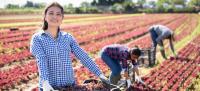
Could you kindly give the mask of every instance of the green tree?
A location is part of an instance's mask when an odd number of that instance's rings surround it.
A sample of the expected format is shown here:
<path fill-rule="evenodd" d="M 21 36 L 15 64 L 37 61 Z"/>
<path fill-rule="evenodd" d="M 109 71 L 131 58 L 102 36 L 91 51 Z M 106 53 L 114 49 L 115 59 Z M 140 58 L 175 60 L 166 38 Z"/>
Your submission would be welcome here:
<path fill-rule="evenodd" d="M 131 1 L 125 1 L 123 4 L 123 6 L 125 10 L 127 13 L 134 12 L 136 11 L 135 5 L 136 4 Z"/>
<path fill-rule="evenodd" d="M 123 13 L 125 11 L 124 7 L 120 4 L 117 3 L 112 6 L 111 7 L 111 11 L 114 13 Z"/>
<path fill-rule="evenodd" d="M 109 6 L 113 5 L 117 3 L 121 4 L 126 1 L 128 0 L 97 0 L 99 1 L 93 0 L 93 2 L 97 2 L 97 5 L 108 6 Z"/>
<path fill-rule="evenodd" d="M 157 12 L 165 12 L 165 9 L 164 4 L 170 4 L 169 0 L 158 0 L 156 4 L 157 8 Z"/>
<path fill-rule="evenodd" d="M 156 2 L 154 1 L 150 1 L 149 4 L 150 5 L 154 7 L 156 7 Z"/>
<path fill-rule="evenodd" d="M 191 0 L 188 5 L 190 7 L 188 8 L 193 8 L 193 11 L 196 12 L 200 12 L 200 0 Z"/>
<path fill-rule="evenodd" d="M 91 6 L 91 4 L 87 2 L 82 2 L 81 4 L 80 11 L 81 9 L 81 13 L 98 13 L 98 8 L 93 6 Z"/>
<path fill-rule="evenodd" d="M 82 2 L 80 6 L 83 7 L 90 7 L 91 6 L 90 3 L 86 2 Z"/>
<path fill-rule="evenodd" d="M 5 6 L 7 7 L 5 8 L 9 9 L 13 9 L 20 8 L 19 5 L 9 4 Z"/>
<path fill-rule="evenodd" d="M 93 0 L 91 3 L 91 5 L 96 6 L 98 4 L 96 0 Z"/>
<path fill-rule="evenodd" d="M 28 0 L 24 6 L 25 7 L 34 7 L 34 6 L 33 2 L 29 1 Z"/>
<path fill-rule="evenodd" d="M 71 14 L 76 12 L 75 7 L 74 9 L 73 4 L 70 3 L 70 4 L 64 6 L 65 10 L 64 8 L 65 13 L 70 13 Z"/>
<path fill-rule="evenodd" d="M 186 5 L 186 0 L 171 0 L 170 3 L 172 6 L 173 7 L 176 5 L 181 5 L 185 7 Z"/>
<path fill-rule="evenodd" d="M 168 0 L 158 0 L 157 3 L 156 3 L 158 8 L 161 7 L 163 7 L 164 4 L 170 4 L 172 3 Z"/>
<path fill-rule="evenodd" d="M 36 8 L 44 8 L 45 7 L 45 3 L 35 3 L 34 6 Z"/>
<path fill-rule="evenodd" d="M 185 5 L 186 1 L 187 0 L 171 0 L 172 2 L 172 3 L 180 5 Z"/>
<path fill-rule="evenodd" d="M 81 5 L 80 10 L 84 13 L 89 13 L 89 9 L 91 5 L 89 4 L 91 3 L 86 2 L 82 2 Z"/>
<path fill-rule="evenodd" d="M 146 2 L 146 0 L 138 0 L 137 3 L 139 6 L 139 8 L 143 8 L 143 6 Z"/>
<path fill-rule="evenodd" d="M 194 7 L 200 7 L 200 0 L 190 0 L 189 5 L 189 6 Z"/>

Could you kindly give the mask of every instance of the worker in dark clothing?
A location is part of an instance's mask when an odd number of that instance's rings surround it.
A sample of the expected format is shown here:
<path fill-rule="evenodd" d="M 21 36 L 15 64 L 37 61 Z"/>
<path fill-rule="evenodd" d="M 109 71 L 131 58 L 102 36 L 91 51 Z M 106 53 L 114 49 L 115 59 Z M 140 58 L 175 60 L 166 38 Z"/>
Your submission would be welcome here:
<path fill-rule="evenodd" d="M 140 81 L 142 81 L 140 77 L 139 71 L 138 68 L 138 63 L 137 61 L 141 54 L 141 50 L 137 47 L 133 48 L 129 48 L 125 46 L 118 44 L 112 44 L 114 45 L 109 45 L 104 47 L 101 52 L 101 58 L 108 66 L 111 70 L 112 71 L 109 79 L 110 83 L 114 84 L 118 84 L 117 83 L 121 78 L 121 72 L 125 73 L 124 74 L 123 76 L 127 79 L 129 79 L 128 74 L 128 65 L 127 63 L 130 59 L 130 63 L 131 61 L 134 68 L 134 70 L 133 70 L 137 75 L 136 79 L 135 80 L 139 82 Z M 119 64 L 121 63 L 122 65 Z"/>
<path fill-rule="evenodd" d="M 160 47 L 161 54 L 164 59 L 167 59 L 167 56 L 166 58 L 164 47 L 163 40 L 168 39 L 169 41 L 170 47 L 172 51 L 174 56 L 177 57 L 177 56 L 174 49 L 173 41 L 175 41 L 174 36 L 174 35 L 173 31 L 169 28 L 165 26 L 161 25 L 154 25 L 150 27 L 149 30 L 152 40 L 152 48 L 153 52 L 152 61 L 153 59 L 155 63 L 156 57 L 156 51 L 157 43 Z"/>

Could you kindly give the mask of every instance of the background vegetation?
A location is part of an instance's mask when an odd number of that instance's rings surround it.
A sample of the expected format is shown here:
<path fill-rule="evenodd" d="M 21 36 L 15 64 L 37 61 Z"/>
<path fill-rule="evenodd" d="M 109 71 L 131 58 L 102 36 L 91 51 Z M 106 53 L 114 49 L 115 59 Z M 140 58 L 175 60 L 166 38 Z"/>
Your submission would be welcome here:
<path fill-rule="evenodd" d="M 86 2 L 82 2 L 80 6 L 81 7 L 75 7 L 71 4 L 69 4 L 64 6 L 66 15 L 67 14 L 75 14 L 94 13 L 196 13 L 200 12 L 200 0 L 159 0 L 155 1 L 143 0 L 137 0 L 137 2 L 133 2 L 132 0 L 94 0 L 90 3 Z M 8 4 L 5 9 L 0 9 L 0 13 L 1 15 L 10 14 L 31 14 L 36 13 L 34 14 L 42 13 L 43 8 L 45 7 L 45 3 L 34 3 L 30 1 L 26 1 L 28 2 L 25 5 L 21 6 L 12 4 Z"/>

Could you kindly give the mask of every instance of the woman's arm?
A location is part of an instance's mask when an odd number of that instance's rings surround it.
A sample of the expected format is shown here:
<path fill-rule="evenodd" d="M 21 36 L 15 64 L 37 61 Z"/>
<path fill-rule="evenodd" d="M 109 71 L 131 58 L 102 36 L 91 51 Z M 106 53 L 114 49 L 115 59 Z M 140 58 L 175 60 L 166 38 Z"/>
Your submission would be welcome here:
<path fill-rule="evenodd" d="M 101 73 L 102 75 L 102 73 L 99 68 L 95 63 L 88 55 L 85 51 L 81 48 L 80 47 L 72 35 L 70 35 L 71 41 L 70 45 L 72 50 L 72 54 L 73 52 L 77 58 L 80 59 L 81 63 L 85 66 L 89 68 L 89 70 L 98 76 L 100 76 Z"/>
<path fill-rule="evenodd" d="M 42 82 L 46 81 L 47 80 L 48 82 L 48 77 L 47 66 L 47 62 L 46 55 L 44 53 L 43 49 L 39 40 L 37 37 L 38 36 L 33 36 L 31 40 L 30 48 L 30 52 L 34 55 L 37 61 L 37 65 L 38 65 L 40 76 L 43 81 Z"/>

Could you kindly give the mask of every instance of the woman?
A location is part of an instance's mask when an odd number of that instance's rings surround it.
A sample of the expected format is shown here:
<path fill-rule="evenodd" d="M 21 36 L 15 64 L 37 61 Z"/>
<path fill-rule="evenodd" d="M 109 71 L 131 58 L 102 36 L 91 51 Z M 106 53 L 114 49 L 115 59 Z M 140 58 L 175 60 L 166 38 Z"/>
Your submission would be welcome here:
<path fill-rule="evenodd" d="M 32 36 L 32 38 L 30 48 L 31 53 L 34 55 L 37 61 L 38 68 L 39 72 L 39 84 L 40 90 L 48 91 L 51 90 L 59 90 L 60 88 L 64 88 L 68 86 L 72 86 L 76 84 L 75 81 L 74 74 L 72 66 L 72 60 L 70 56 L 71 51 L 81 62 L 84 66 L 88 67 L 90 71 L 97 75 L 101 79 L 107 79 L 102 73 L 98 67 L 83 49 L 80 48 L 80 47 L 73 36 L 68 33 L 64 32 L 60 30 L 60 26 L 64 17 L 64 12 L 63 7 L 56 2 L 54 2 L 49 5 L 46 8 L 44 12 L 44 23 L 42 29 L 37 33 Z"/>
<path fill-rule="evenodd" d="M 175 57 L 177 56 L 174 49 L 173 41 L 175 40 L 174 37 L 173 31 L 167 27 L 162 25 L 154 25 L 150 27 L 149 30 L 152 40 L 153 44 L 152 42 L 153 52 L 153 59 L 152 59 L 155 63 L 156 57 L 156 51 L 157 43 L 160 47 L 160 50 L 163 58 L 166 59 L 168 58 L 166 56 L 165 53 L 163 41 L 166 39 L 168 39 L 170 44 L 170 47 Z"/>
<path fill-rule="evenodd" d="M 137 61 L 141 54 L 141 50 L 137 47 L 135 48 L 131 48 L 131 49 L 125 46 L 118 44 L 114 44 L 106 46 L 102 49 L 101 54 L 101 58 L 108 66 L 111 70 L 112 71 L 109 79 L 111 84 L 117 84 L 118 82 L 121 78 L 121 72 L 125 73 L 124 74 L 124 77 L 127 79 L 129 79 L 128 74 L 128 72 L 127 67 L 128 69 L 127 61 L 129 60 L 131 61 L 133 66 L 134 66 L 134 73 L 135 71 L 137 75 L 136 79 L 137 77 L 136 81 L 141 81 L 140 75 L 139 73 Z M 123 65 L 120 65 L 120 61 L 121 63 Z"/>

